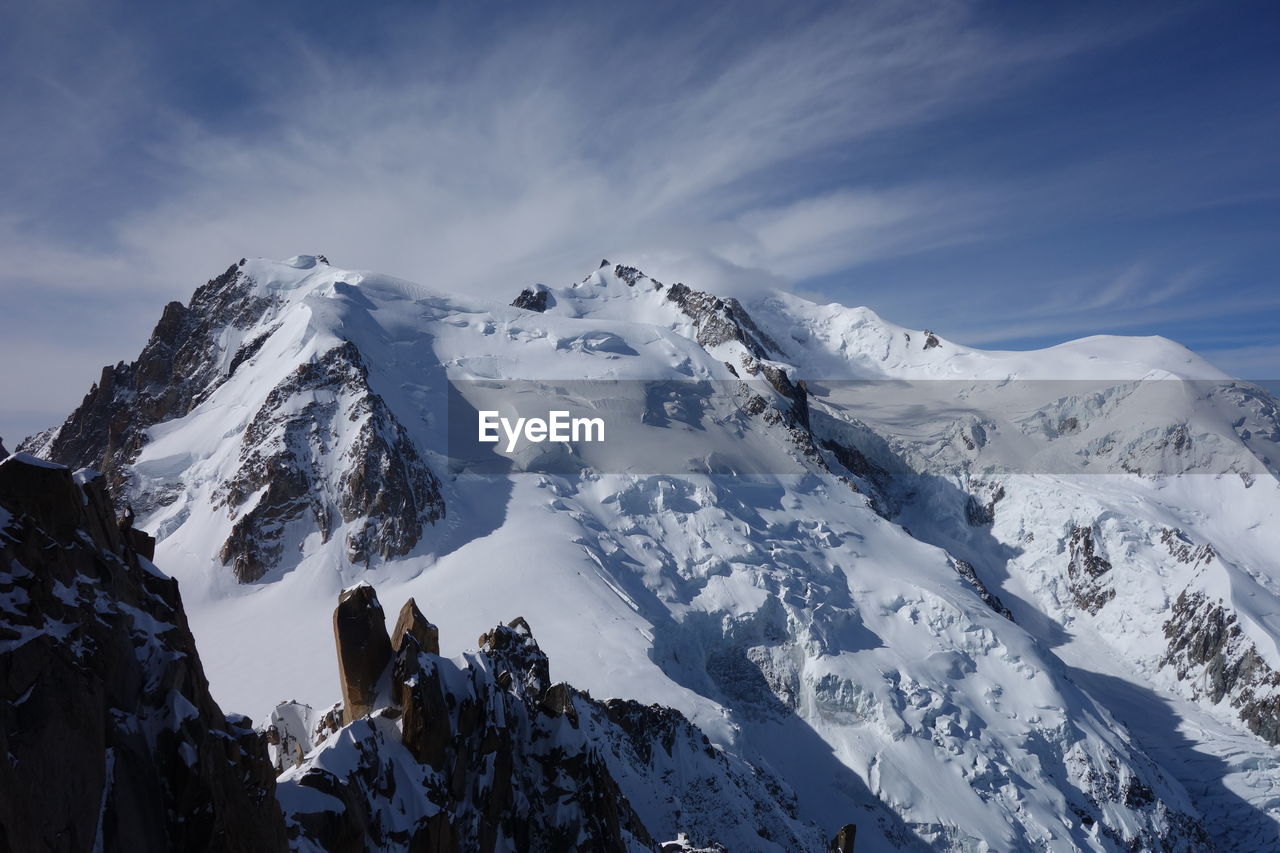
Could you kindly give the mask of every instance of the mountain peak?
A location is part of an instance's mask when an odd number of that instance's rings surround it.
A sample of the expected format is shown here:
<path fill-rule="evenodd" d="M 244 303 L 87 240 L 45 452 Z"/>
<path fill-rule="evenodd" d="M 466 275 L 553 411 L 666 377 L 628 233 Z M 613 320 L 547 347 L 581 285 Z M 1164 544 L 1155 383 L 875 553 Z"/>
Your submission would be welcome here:
<path fill-rule="evenodd" d="M 110 367 L 63 426 L 30 442 L 30 449 L 75 467 L 101 468 L 114 495 L 128 496 L 140 513 L 169 530 L 157 517 L 177 518 L 193 495 L 188 487 L 152 467 L 134 468 L 145 445 L 154 442 L 156 428 L 195 415 L 206 423 L 217 422 L 227 399 L 238 417 L 217 427 L 213 439 L 232 438 L 217 484 L 204 498 L 226 512 L 229 522 L 218 554 L 242 582 L 256 581 L 286 558 L 287 541 L 302 518 L 326 540 L 341 529 L 346 543 L 346 557 L 354 564 L 406 554 L 444 511 L 437 483 L 383 399 L 368 386 L 369 372 L 360 349 L 344 336 L 342 316 L 323 318 L 321 307 L 306 300 L 312 295 L 342 296 L 352 276 L 308 254 L 285 261 L 242 260 L 197 289 L 188 306 L 169 302 L 137 361 Z M 256 409 L 246 413 L 244 404 L 256 400 Z M 199 442 L 191 432 L 181 440 Z"/>

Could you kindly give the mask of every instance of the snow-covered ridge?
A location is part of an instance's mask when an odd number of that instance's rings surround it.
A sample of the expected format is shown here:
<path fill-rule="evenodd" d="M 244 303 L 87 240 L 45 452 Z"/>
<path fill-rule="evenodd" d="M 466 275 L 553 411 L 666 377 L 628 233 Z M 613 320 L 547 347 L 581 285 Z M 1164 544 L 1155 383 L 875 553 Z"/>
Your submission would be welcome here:
<path fill-rule="evenodd" d="M 491 304 L 301 257 L 286 263 L 246 260 L 199 291 L 190 308 L 170 308 L 139 363 L 112 368 L 63 429 L 23 446 L 53 455 L 104 455 L 181 581 L 215 686 L 234 706 L 260 713 L 285 695 L 323 707 L 335 681 L 324 617 L 341 587 L 365 578 L 385 601 L 426 600 L 444 638 L 476 636 L 494 611 L 523 613 L 539 630 L 539 643 L 577 686 L 679 708 L 717 743 L 778 775 L 796 790 L 801 815 L 824 826 L 873 806 L 858 832 L 859 849 L 891 849 L 919 841 L 943 847 L 1110 849 L 1131 844 L 1193 849 L 1207 830 L 1221 847 L 1246 849 L 1275 835 L 1278 792 L 1264 780 L 1277 761 L 1240 712 L 1267 725 L 1266 669 L 1277 670 L 1277 485 L 1267 466 L 1280 435 L 1274 403 L 1167 340 L 1099 337 L 1031 353 L 990 353 L 885 322 L 868 309 L 817 305 L 781 292 L 741 304 L 611 263 L 568 286 L 511 291 L 517 305 Z M 676 393 L 653 403 L 663 416 L 637 425 L 633 437 L 680 448 L 681 435 L 712 434 L 723 454 L 697 473 L 623 473 L 601 449 L 575 448 L 577 473 L 518 476 L 469 472 L 450 457 L 445 415 L 450 388 L 581 379 L 745 384 L 728 413 Z M 1220 692 L 1194 688 L 1218 658 L 1180 655 L 1175 604 L 1183 592 L 1238 628 L 1239 640 L 1217 649 L 1230 659 L 1260 662 Z M 926 417 L 840 395 L 862 381 L 926 383 L 968 403 L 925 406 Z M 250 586 L 238 584 L 222 549 L 239 527 L 246 548 L 270 545 L 273 564 Z M 1036 473 L 998 470 L 1032 433 L 1062 458 L 1107 472 L 1082 478 L 1038 454 Z M 1228 744 L 1232 761 L 1208 782 L 1183 754 Z M 982 394 L 1013 382 L 1034 398 L 993 406 Z M 360 530 L 390 531 L 389 548 L 354 549 Z M 1213 551 L 1212 559 L 1182 560 L 1167 535 Z M 1154 730 L 1145 708 L 1165 703 L 1176 721 Z M 1149 406 L 1140 397 L 1146 387 L 1183 389 Z M 306 484 L 265 502 L 274 482 Z M 374 488 L 349 491 L 352 473 Z"/>

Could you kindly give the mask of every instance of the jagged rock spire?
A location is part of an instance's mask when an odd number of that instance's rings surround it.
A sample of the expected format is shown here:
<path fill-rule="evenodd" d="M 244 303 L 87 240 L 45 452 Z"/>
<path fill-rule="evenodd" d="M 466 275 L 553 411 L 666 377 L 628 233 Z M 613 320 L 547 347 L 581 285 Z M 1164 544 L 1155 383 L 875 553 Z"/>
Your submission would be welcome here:
<path fill-rule="evenodd" d="M 343 718 L 344 725 L 367 715 L 376 708 L 381 680 L 392 659 L 392 647 L 385 625 L 384 611 L 372 586 L 362 583 L 342 591 L 333 618 L 341 687 L 344 705 Z"/>
<path fill-rule="evenodd" d="M 856 834 L 856 826 L 853 824 L 845 824 L 838 832 L 832 840 L 829 847 L 830 853 L 853 853 Z"/>
<path fill-rule="evenodd" d="M 400 612 L 394 629 L 391 635 L 392 648 L 398 653 L 407 637 L 416 642 L 419 651 L 439 655 L 438 628 L 423 615 L 417 606 L 414 598 L 410 598 L 403 606 Z"/>

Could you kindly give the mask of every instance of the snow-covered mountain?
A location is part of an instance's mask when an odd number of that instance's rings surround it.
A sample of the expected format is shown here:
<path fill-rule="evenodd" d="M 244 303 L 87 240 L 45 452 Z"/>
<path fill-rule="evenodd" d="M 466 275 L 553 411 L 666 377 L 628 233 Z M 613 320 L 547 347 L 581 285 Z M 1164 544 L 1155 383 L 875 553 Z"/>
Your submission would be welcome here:
<path fill-rule="evenodd" d="M 299 256 L 287 262 L 243 261 L 199 289 L 188 307 L 171 303 L 138 362 L 109 367 L 68 422 L 19 448 L 67 465 L 96 467 L 159 541 L 155 562 L 178 577 L 214 693 L 223 705 L 261 719 L 283 699 L 326 709 L 339 695 L 329 616 L 339 592 L 362 580 L 395 609 L 412 597 L 434 624 L 458 678 L 479 678 L 469 642 L 501 618 L 524 616 L 561 679 L 598 695 L 677 708 L 730 758 L 794 791 L 798 822 L 821 838 L 856 823 L 858 849 L 1264 849 L 1280 845 L 1280 742 L 1280 421 L 1274 400 L 1165 339 L 1095 337 L 1036 352 L 984 352 L 889 323 L 863 308 L 815 304 L 782 292 L 739 303 L 607 263 L 571 287 L 512 289 L 513 305 L 496 304 Z M 481 408 L 545 414 L 551 406 L 601 416 L 606 440 L 496 446 L 482 459 L 459 438 Z M 736 837 L 734 809 L 645 805 L 639 793 L 656 778 L 614 761 L 612 772 L 656 838 L 687 831 L 696 844 Z M 307 734 L 315 766 L 333 760 L 334 735 L 319 745 Z M 754 849 L 790 849 L 788 842 L 759 836 Z M 579 706 L 588 728 L 608 717 Z M 376 727 L 346 733 L 352 742 L 377 736 Z"/>

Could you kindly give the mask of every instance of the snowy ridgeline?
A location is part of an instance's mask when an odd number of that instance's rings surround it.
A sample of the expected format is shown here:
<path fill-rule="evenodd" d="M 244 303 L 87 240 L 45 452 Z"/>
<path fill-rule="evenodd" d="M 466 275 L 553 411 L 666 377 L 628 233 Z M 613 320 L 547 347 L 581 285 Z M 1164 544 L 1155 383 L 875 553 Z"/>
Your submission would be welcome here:
<path fill-rule="evenodd" d="M 748 762 L 796 794 L 797 821 L 831 831 L 856 822 L 859 848 L 1141 849 L 1262 849 L 1280 843 L 1280 676 L 1280 538 L 1276 402 L 1165 339 L 1095 337 L 1033 353 L 984 352 L 886 322 L 867 309 L 815 304 L 781 292 L 738 303 L 607 263 L 572 287 L 532 289 L 504 307 L 302 257 L 283 263 L 249 260 L 200 288 L 189 307 L 172 304 L 137 363 L 110 368 L 66 426 L 26 441 L 23 449 L 69 464 L 99 466 L 159 540 L 157 561 L 179 577 L 214 690 L 227 706 L 263 715 L 282 694 L 324 708 L 337 681 L 327 623 L 334 596 L 357 579 L 370 582 L 385 602 L 424 601 L 440 626 L 449 672 L 479 673 L 474 658 L 456 658 L 497 613 L 524 613 L 563 677 L 584 690 L 678 708 L 728 760 Z M 604 418 L 606 441 L 486 445 L 483 457 L 458 452 L 457 425 L 493 409 L 513 417 L 556 409 Z M 387 723 L 376 715 L 348 733 L 368 750 L 383 742 Z M 580 707 L 580 732 L 598 715 Z"/>

